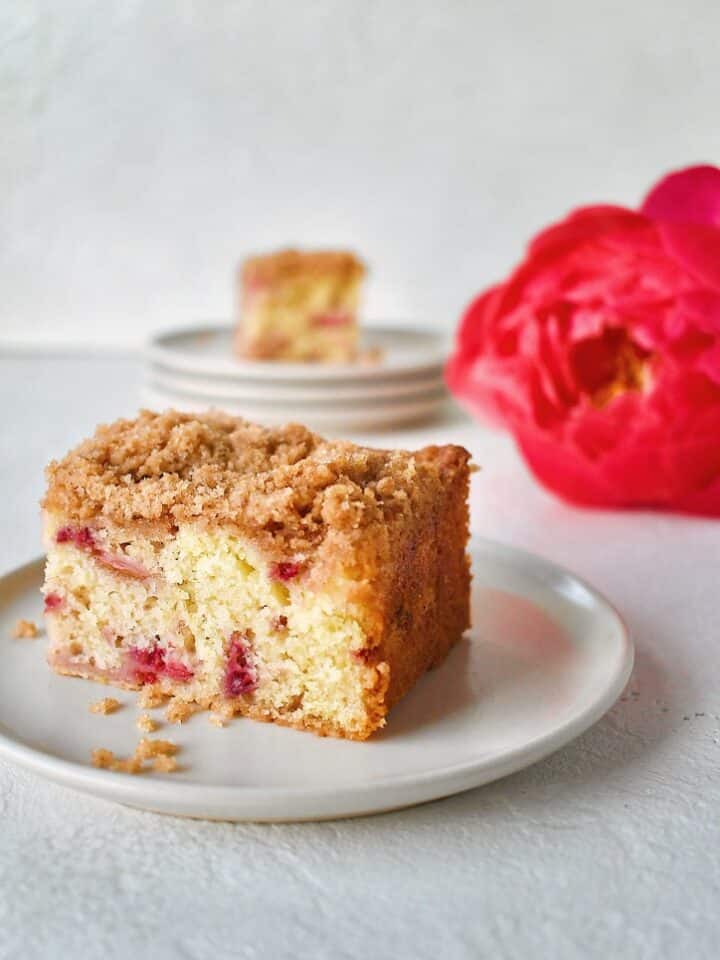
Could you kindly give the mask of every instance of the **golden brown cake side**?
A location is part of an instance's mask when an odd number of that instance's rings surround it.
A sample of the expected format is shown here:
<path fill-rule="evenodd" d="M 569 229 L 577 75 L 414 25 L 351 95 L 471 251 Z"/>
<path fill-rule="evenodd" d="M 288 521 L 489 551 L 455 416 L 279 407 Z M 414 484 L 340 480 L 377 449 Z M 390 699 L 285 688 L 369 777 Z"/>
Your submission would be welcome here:
<path fill-rule="evenodd" d="M 418 453 L 418 463 L 427 467 L 423 503 L 399 528 L 388 531 L 390 539 L 388 558 L 383 575 L 381 640 L 369 661 L 387 665 L 388 686 L 377 699 L 375 710 L 383 715 L 409 691 L 426 670 L 439 666 L 470 625 L 470 564 L 467 549 L 469 534 L 468 492 L 469 482 L 469 456 L 462 447 L 430 447 Z"/>
<path fill-rule="evenodd" d="M 238 274 L 238 318 L 234 344 L 236 354 L 243 359 L 268 360 L 295 362 L 348 362 L 354 360 L 357 354 L 358 334 L 357 315 L 365 267 L 353 253 L 338 251 L 301 252 L 294 249 L 273 254 L 250 258 L 241 267 Z"/>

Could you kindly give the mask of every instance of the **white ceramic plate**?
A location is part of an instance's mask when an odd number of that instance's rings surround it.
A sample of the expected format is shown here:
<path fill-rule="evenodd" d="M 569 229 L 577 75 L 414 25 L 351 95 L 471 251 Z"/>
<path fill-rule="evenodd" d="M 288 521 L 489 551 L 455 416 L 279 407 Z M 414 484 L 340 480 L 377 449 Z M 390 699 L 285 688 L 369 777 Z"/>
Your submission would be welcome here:
<path fill-rule="evenodd" d="M 583 732 L 609 709 L 624 688 L 632 667 L 634 650 L 621 620 L 609 603 L 577 578 L 542 559 L 498 544 L 474 542 L 473 629 L 439 669 L 427 675 L 392 713 L 385 731 L 364 744 L 326 738 L 242 719 L 220 730 L 210 725 L 205 714 L 196 715 L 182 727 L 164 725 L 157 734 L 181 745 L 182 773 L 132 776 L 94 769 L 88 763 L 91 749 L 102 746 L 127 756 L 137 741 L 135 694 L 119 691 L 124 707 L 111 716 L 90 715 L 87 705 L 108 693 L 110 688 L 84 680 L 57 677 L 44 664 L 44 640 L 8 640 L 13 622 L 21 616 L 40 620 L 41 561 L 25 566 L 0 580 L 0 755 L 68 787 L 133 806 L 176 815 L 231 820 L 291 820 L 324 819 L 374 813 L 436 799 L 495 780 L 543 758 Z"/>
<path fill-rule="evenodd" d="M 449 352 L 447 336 L 429 330 L 382 326 L 366 327 L 361 334 L 361 349 L 379 349 L 382 358 L 376 364 L 324 364 L 241 361 L 233 356 L 232 347 L 233 326 L 208 324 L 194 328 L 163 333 L 153 338 L 147 349 L 148 358 L 155 364 L 170 370 L 216 377 L 226 377 L 238 382 L 243 380 L 326 381 L 330 380 L 347 382 L 400 377 L 439 372 Z"/>
<path fill-rule="evenodd" d="M 214 398 L 253 402 L 330 404 L 347 403 L 351 405 L 367 402 L 372 403 L 414 398 L 446 390 L 442 372 L 410 378 L 341 382 L 334 380 L 324 382 L 308 381 L 288 382 L 271 380 L 246 380 L 234 381 L 227 378 L 212 377 L 169 371 L 162 367 L 150 363 L 147 370 L 148 380 L 161 390 L 191 394 L 209 399 Z"/>
<path fill-rule="evenodd" d="M 270 404 L 256 401 L 217 397 L 209 398 L 190 393 L 160 389 L 150 381 L 141 389 L 141 403 L 153 409 L 164 409 L 170 407 L 189 412 L 202 412 L 211 409 L 218 409 L 268 426 L 284 424 L 292 421 L 320 431 L 330 429 L 341 430 L 382 429 L 427 419 L 442 408 L 448 398 L 443 388 L 419 397 L 395 398 L 376 403 L 346 402 L 305 404 L 298 401 Z"/>

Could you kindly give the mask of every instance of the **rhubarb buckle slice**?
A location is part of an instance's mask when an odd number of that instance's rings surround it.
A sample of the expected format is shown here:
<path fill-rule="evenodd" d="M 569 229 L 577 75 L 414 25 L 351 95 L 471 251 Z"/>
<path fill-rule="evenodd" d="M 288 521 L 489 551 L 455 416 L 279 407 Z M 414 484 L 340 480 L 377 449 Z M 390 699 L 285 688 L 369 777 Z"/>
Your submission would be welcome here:
<path fill-rule="evenodd" d="M 60 461 L 48 466 L 48 488 L 43 503 L 47 558 L 44 590 L 50 665 L 58 672 L 136 689 L 147 688 L 204 707 L 311 730 L 319 734 L 364 739 L 383 726 L 389 710 L 428 668 L 440 663 L 469 623 L 468 453 L 457 446 L 432 447 L 414 452 L 375 450 L 324 440 L 299 425 L 269 430 L 217 412 L 201 416 L 143 411 L 138 418 L 104 426 Z"/>
<path fill-rule="evenodd" d="M 234 344 L 236 354 L 243 359 L 341 363 L 355 361 L 358 356 L 358 330 L 357 315 L 365 267 L 354 254 L 342 251 L 284 251 L 250 258 L 243 263 L 238 273 L 237 324 Z"/>

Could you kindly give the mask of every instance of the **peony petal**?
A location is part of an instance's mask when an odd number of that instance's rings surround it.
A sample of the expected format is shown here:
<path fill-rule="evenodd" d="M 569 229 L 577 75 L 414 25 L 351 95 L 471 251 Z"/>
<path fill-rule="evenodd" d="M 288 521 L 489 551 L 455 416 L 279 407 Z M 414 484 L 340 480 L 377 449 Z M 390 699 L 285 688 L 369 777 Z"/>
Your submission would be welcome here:
<path fill-rule="evenodd" d="M 697 365 L 699 370 L 713 383 L 720 385 L 720 339 L 714 346 L 704 352 Z M 720 448 L 720 443 L 717 444 Z"/>
<path fill-rule="evenodd" d="M 702 165 L 687 168 L 669 175 L 662 179 L 649 193 L 641 206 L 640 211 L 650 218 L 671 223 L 692 223 L 720 227 L 720 169 L 709 165 Z"/>
<path fill-rule="evenodd" d="M 675 259 L 695 278 L 702 283 L 709 284 L 715 291 L 720 291 L 720 230 L 709 226 L 694 224 L 672 223 L 661 223 L 659 229 L 663 244 L 668 253 Z"/>
<path fill-rule="evenodd" d="M 703 289 L 690 291 L 684 294 L 679 295 L 677 299 L 677 309 L 684 317 L 701 331 L 713 334 L 720 337 L 720 292 Z"/>
<path fill-rule="evenodd" d="M 528 257 L 555 255 L 568 247 L 572 247 L 612 232 L 647 228 L 647 220 L 637 212 L 619 206 L 603 205 L 580 207 L 568 215 L 564 220 L 552 225 L 539 233 L 531 240 L 527 251 Z"/>

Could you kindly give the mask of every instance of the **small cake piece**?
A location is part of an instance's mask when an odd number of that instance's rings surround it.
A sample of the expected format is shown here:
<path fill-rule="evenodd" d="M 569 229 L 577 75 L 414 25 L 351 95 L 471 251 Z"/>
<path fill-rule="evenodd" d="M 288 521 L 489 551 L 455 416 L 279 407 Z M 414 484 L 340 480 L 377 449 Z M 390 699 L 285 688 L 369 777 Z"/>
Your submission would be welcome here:
<path fill-rule="evenodd" d="M 136 719 L 136 727 L 142 731 L 149 733 L 157 730 L 158 724 L 149 714 L 143 713 Z"/>
<path fill-rule="evenodd" d="M 176 772 L 179 768 L 175 755 L 178 751 L 178 746 L 169 741 L 142 738 L 137 744 L 134 754 L 125 758 L 117 758 L 113 751 L 103 748 L 94 749 L 91 753 L 91 763 L 98 768 L 135 775 L 145 772 L 147 762 L 152 762 L 152 769 L 158 772 Z"/>
<path fill-rule="evenodd" d="M 90 712 L 103 715 L 108 715 L 117 711 L 121 705 L 117 699 L 108 697 L 95 702 L 91 703 L 89 708 Z"/>
<path fill-rule="evenodd" d="M 154 682 L 143 686 L 141 693 L 138 699 L 138 705 L 144 709 L 155 709 L 164 705 L 167 702 L 169 694 L 164 693 Z"/>
<path fill-rule="evenodd" d="M 114 753 L 106 748 L 97 748 L 92 751 L 91 757 L 91 761 L 94 766 L 100 769 L 111 769 L 116 761 Z"/>
<path fill-rule="evenodd" d="M 377 450 L 324 440 L 297 424 L 270 430 L 217 412 L 198 416 L 143 411 L 138 418 L 104 426 L 61 461 L 50 464 L 44 505 L 47 558 L 44 593 L 61 601 L 47 606 L 50 664 L 57 672 L 152 691 L 152 703 L 171 696 L 174 719 L 201 706 L 223 719 L 236 714 L 342 737 L 365 739 L 384 724 L 388 711 L 427 669 L 441 662 L 469 623 L 468 452 L 457 446 L 430 447 L 414 452 Z"/>
<path fill-rule="evenodd" d="M 364 265 L 350 252 L 303 252 L 287 250 L 278 253 L 247 259 L 241 267 L 238 280 L 238 322 L 235 340 L 235 354 L 244 359 L 313 362 L 349 362 L 356 359 L 358 344 L 357 314 L 361 285 L 365 272 Z"/>
<path fill-rule="evenodd" d="M 135 755 L 138 759 L 143 760 L 156 758 L 162 756 L 174 756 L 178 751 L 177 745 L 170 741 L 162 740 L 153 740 L 146 738 L 141 738 L 136 747 Z"/>
<path fill-rule="evenodd" d="M 20 618 L 16 623 L 13 629 L 12 636 L 15 639 L 33 639 L 37 637 L 39 633 L 38 628 L 34 621 Z"/>
<path fill-rule="evenodd" d="M 171 773 L 178 770 L 178 764 L 177 759 L 173 756 L 159 755 L 153 761 L 153 769 L 157 772 Z"/>

